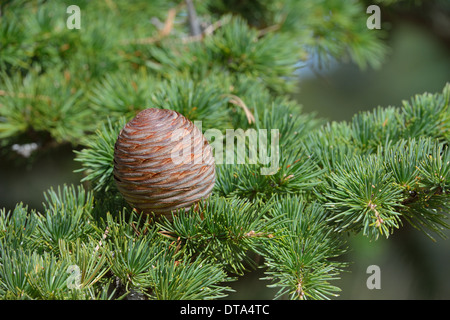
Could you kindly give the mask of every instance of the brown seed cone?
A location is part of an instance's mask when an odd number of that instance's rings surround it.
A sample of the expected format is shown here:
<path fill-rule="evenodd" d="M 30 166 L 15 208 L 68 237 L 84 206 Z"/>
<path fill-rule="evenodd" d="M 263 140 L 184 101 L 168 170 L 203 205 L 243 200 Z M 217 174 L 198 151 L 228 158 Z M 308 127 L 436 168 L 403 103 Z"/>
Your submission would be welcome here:
<path fill-rule="evenodd" d="M 151 108 L 142 111 L 122 129 L 115 144 L 114 157 L 114 177 L 118 189 L 128 203 L 140 212 L 170 216 L 171 212 L 181 208 L 188 209 L 195 203 L 209 196 L 215 183 L 215 165 L 211 147 L 201 132 L 193 123 L 177 112 L 172 110 Z"/>

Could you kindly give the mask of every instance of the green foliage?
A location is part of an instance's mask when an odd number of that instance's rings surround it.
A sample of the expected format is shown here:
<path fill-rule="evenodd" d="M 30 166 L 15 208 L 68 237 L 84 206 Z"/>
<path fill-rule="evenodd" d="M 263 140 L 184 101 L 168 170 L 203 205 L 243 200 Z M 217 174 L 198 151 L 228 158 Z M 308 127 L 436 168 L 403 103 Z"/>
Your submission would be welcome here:
<path fill-rule="evenodd" d="M 4 209 L 1 214 L 0 223 L 4 231 L 0 240 L 0 290 L 4 299 L 94 299 L 98 297 L 105 297 L 102 286 L 93 287 L 106 272 L 108 268 L 105 264 L 105 257 L 100 255 L 101 251 L 94 255 L 92 250 L 98 243 L 97 231 L 93 221 L 89 221 L 89 213 L 92 208 L 92 193 L 86 192 L 81 186 L 77 188 L 64 186 L 56 191 L 50 189 L 45 195 L 44 216 L 34 211 L 28 212 L 26 207 L 18 205 L 12 213 L 6 214 Z M 76 281 L 72 287 L 71 270 L 75 266 L 79 270 L 81 278 L 78 285 Z"/>
<path fill-rule="evenodd" d="M 362 47 L 382 46 L 382 42 L 364 28 L 356 30 L 352 22 L 362 8 L 354 3 L 344 5 L 332 0 L 318 4 L 306 1 L 280 1 L 270 4 L 247 2 L 242 6 L 233 6 L 226 1 L 212 1 L 204 6 L 197 3 L 203 15 L 219 22 L 214 31 L 201 40 L 189 39 L 184 7 L 179 7 L 170 36 L 159 36 L 158 26 L 151 23 L 155 19 L 165 19 L 170 3 L 156 1 L 151 3 L 137 2 L 130 9 L 125 1 L 98 3 L 82 2 L 78 4 L 83 13 L 82 32 L 65 27 L 66 7 L 64 3 L 42 3 L 34 10 L 35 1 L 13 1 L 6 5 L 2 22 L 2 51 L 0 62 L 6 72 L 1 79 L 0 104 L 5 105 L 0 112 L 0 135 L 11 143 L 18 135 L 35 131 L 49 132 L 54 140 L 79 144 L 85 135 L 90 133 L 108 117 L 114 120 L 124 116 L 128 119 L 139 110 L 166 100 L 184 112 L 209 123 L 211 115 L 216 114 L 223 125 L 234 122 L 239 113 L 227 113 L 225 94 L 247 91 L 240 79 L 245 76 L 252 82 L 261 82 L 260 92 L 267 89 L 281 94 L 293 89 L 298 62 L 306 58 L 305 51 L 329 52 L 336 57 L 342 57 L 348 48 L 361 61 L 376 61 L 383 57 L 382 50 L 374 50 L 373 57 L 364 51 L 353 49 L 357 44 Z M 329 22 L 341 26 L 319 27 L 323 22 L 322 15 L 328 12 L 335 14 Z M 173 92 L 177 88 L 187 90 L 195 87 L 192 98 L 187 95 L 182 99 Z M 245 12 L 254 12 L 257 23 L 247 20 Z M 211 84 L 230 84 L 222 91 L 212 88 Z M 324 31 L 339 29 L 341 39 Z M 207 77 L 219 75 L 223 80 L 208 82 Z M 316 43 L 325 36 L 330 38 L 323 43 Z M 234 16 L 229 15 L 235 10 L 243 10 Z M 211 109 L 205 108 L 205 103 L 211 104 Z M 260 103 L 253 108 L 265 108 Z M 102 12 L 102 19 L 98 18 L 97 12 Z M 298 19 L 297 14 L 309 19 Z M 315 30 L 305 34 L 304 30 Z M 332 49 L 338 44 L 340 49 Z M 245 103 L 252 104 L 246 98 Z M 367 42 L 360 42 L 367 37 Z"/>
<path fill-rule="evenodd" d="M 431 151 L 425 158 L 420 165 L 419 170 L 422 177 L 421 181 L 421 185 L 426 189 L 432 191 L 430 192 L 446 193 L 449 191 L 450 183 L 450 154 L 448 146 L 442 147 L 443 146 L 435 146 Z"/>
<path fill-rule="evenodd" d="M 229 23 L 215 33 L 213 37 L 207 39 L 205 45 L 211 53 L 211 58 L 217 63 L 224 66 L 232 73 L 245 74 L 251 75 L 254 79 L 258 79 L 264 83 L 268 88 L 278 91 L 283 91 L 287 89 L 285 86 L 287 82 L 283 77 L 289 77 L 293 80 L 296 62 L 300 55 L 300 49 L 289 43 L 291 41 L 283 35 L 277 33 L 260 36 L 257 29 L 249 28 L 245 20 L 238 18 L 233 18 Z M 274 51 L 278 52 L 276 56 L 272 55 Z M 298 52 L 297 55 L 292 52 Z"/>
<path fill-rule="evenodd" d="M 225 96 L 225 92 L 219 86 L 215 87 L 210 78 L 206 78 L 195 82 L 187 76 L 180 76 L 161 82 L 154 94 L 152 95 L 151 102 L 154 107 L 162 108 L 166 108 L 177 111 L 192 121 L 201 121 L 202 130 L 213 128 L 223 129 L 230 126 L 230 117 L 228 113 L 228 100 Z"/>
<path fill-rule="evenodd" d="M 108 256 L 111 266 L 111 270 L 122 282 L 136 286 L 142 285 L 144 273 L 148 271 L 154 262 L 154 260 L 165 250 L 161 246 L 156 246 L 148 241 L 148 239 L 132 239 L 114 238 L 111 244 L 111 251 L 108 251 Z"/>
<path fill-rule="evenodd" d="M 88 242 L 84 241 L 82 243 L 79 237 L 76 241 L 69 242 L 63 241 L 59 241 L 59 249 L 62 259 L 67 260 L 70 264 L 70 266 L 76 266 L 78 271 L 80 272 L 79 277 L 79 283 L 72 283 L 73 286 L 76 286 L 76 289 L 88 291 L 91 296 L 94 292 L 92 289 L 109 270 L 109 266 L 107 263 L 106 249 L 98 244 L 94 246 L 95 242 L 91 241 Z M 70 273 L 70 267 L 65 273 Z"/>
<path fill-rule="evenodd" d="M 114 146 L 120 131 L 125 124 L 125 119 L 122 118 L 113 124 L 109 118 L 106 124 L 104 122 L 96 132 L 97 133 L 86 138 L 86 148 L 80 151 L 74 151 L 76 155 L 75 161 L 82 162 L 82 168 L 77 171 L 79 172 L 85 172 L 86 176 L 80 182 L 88 181 L 91 182 L 93 190 L 98 191 L 107 192 L 112 188 L 114 188 L 113 181 L 113 166 Z"/>
<path fill-rule="evenodd" d="M 37 230 L 38 221 L 36 213 L 33 210 L 29 215 L 27 207 L 20 203 L 15 206 L 13 212 L 8 212 L 8 214 L 4 208 L 0 212 L 0 240 L 11 248 L 27 248 L 32 241 L 36 234 Z"/>
<path fill-rule="evenodd" d="M 165 260 L 160 259 L 156 262 L 156 266 L 150 269 L 151 287 L 150 299 L 169 300 L 206 300 L 223 298 L 227 296 L 227 292 L 232 291 L 221 284 L 229 279 L 224 270 L 216 265 L 210 263 L 206 260 L 197 259 L 189 263 L 166 258 Z M 165 254 L 171 255 L 170 251 Z"/>
<path fill-rule="evenodd" d="M 383 108 L 379 107 L 371 112 L 363 112 L 358 114 L 353 117 L 351 124 L 352 133 L 354 142 L 356 143 L 358 148 L 364 151 L 373 152 L 377 150 L 378 146 L 383 145 L 389 141 L 397 141 L 399 138 L 399 126 L 391 124 L 398 122 L 398 113 L 396 108 L 392 107 Z"/>
<path fill-rule="evenodd" d="M 333 229 L 326 222 L 325 216 L 326 212 L 322 206 L 316 202 L 309 203 L 303 198 L 296 196 L 287 196 L 279 199 L 272 212 L 273 216 L 285 215 L 285 219 L 276 228 L 274 240 L 261 247 L 267 266 L 265 273 L 267 277 L 263 278 L 274 283 L 268 286 L 280 288 L 275 297 L 279 298 L 286 294 L 290 299 L 327 299 L 335 295 L 340 289 L 329 282 L 337 278 L 344 264 L 332 260 L 345 250 L 340 251 L 335 248 L 343 248 L 343 243 L 335 233 L 333 236 Z"/>
<path fill-rule="evenodd" d="M 92 194 L 86 191 L 80 186 L 76 189 L 72 185 L 71 187 L 63 186 L 63 188 L 58 188 L 58 192 L 51 189 L 44 195 L 46 200 L 44 203 L 45 211 L 45 216 L 38 220 L 39 230 L 39 238 L 50 251 L 57 250 L 58 246 L 60 240 L 73 241 L 77 239 L 85 240 L 89 237 L 96 231 L 95 227 L 91 223 L 91 213 L 93 202 Z"/>
<path fill-rule="evenodd" d="M 186 213 L 182 212 L 177 213 L 170 222 L 166 219 L 162 222 L 161 229 L 166 236 L 178 242 L 189 256 L 199 256 L 217 265 L 222 265 L 228 271 L 241 275 L 247 268 L 246 264 L 254 267 L 254 262 L 248 258 L 248 253 L 254 244 L 255 239 L 262 237 L 271 237 L 270 231 L 274 222 L 266 217 L 268 206 L 255 205 L 245 200 L 233 198 L 213 197 L 199 207 L 200 215 L 195 215 L 195 210 Z"/>
<path fill-rule="evenodd" d="M 124 290 L 134 290 L 143 294 L 150 299 L 163 299 L 167 300 L 180 299 L 211 299 L 223 297 L 229 289 L 218 284 L 229 280 L 227 273 L 214 262 L 206 258 L 194 257 L 179 250 L 179 244 L 174 247 L 167 237 L 168 233 L 163 227 L 158 231 L 148 216 L 144 219 L 133 214 L 127 218 L 124 214 L 115 220 L 109 214 L 108 219 L 109 240 L 107 245 L 109 249 L 106 253 L 112 272 L 124 286 Z"/>
<path fill-rule="evenodd" d="M 51 188 L 45 193 L 42 213 L 19 203 L 12 211 L 0 210 L 0 299 L 214 299 L 226 297 L 232 290 L 228 285 L 250 270 L 263 267 L 268 286 L 278 288 L 275 298 L 304 299 L 328 299 L 336 296 L 340 289 L 333 284 L 347 264 L 340 261 L 347 249 L 343 234 L 362 233 L 370 239 L 388 237 L 406 222 L 434 238 L 448 228 L 450 173 L 449 138 L 450 134 L 449 83 L 440 93 L 420 93 L 399 107 L 389 106 L 358 113 L 348 122 L 326 122 L 302 111 L 302 106 L 289 98 L 296 84 L 296 70 L 308 59 L 317 59 L 321 65 L 332 59 L 352 61 L 361 68 L 380 66 L 387 51 L 379 33 L 366 29 L 365 7 L 362 1 L 312 0 L 243 1 L 221 0 L 195 1 L 200 22 L 207 27 L 200 38 L 190 37 L 186 9 L 183 4 L 164 1 L 135 1 L 131 7 L 126 0 L 77 2 L 82 12 L 82 30 L 69 30 L 65 25 L 67 3 L 53 1 L 18 1 L 3 4 L 0 31 L 0 144 L 4 149 L 18 142 L 36 142 L 39 146 L 72 143 L 83 185 Z M 137 214 L 118 193 L 113 180 L 114 145 L 120 130 L 139 111 L 149 107 L 166 108 L 178 111 L 193 121 L 202 121 L 202 130 L 217 129 L 226 137 L 213 143 L 225 145 L 232 138 L 234 152 L 241 145 L 247 150 L 264 151 L 274 162 L 253 161 L 250 154 L 216 165 L 216 182 L 212 195 L 202 203 L 161 219 Z M 254 146 L 247 137 L 258 130 L 267 130 L 267 143 Z"/>
<path fill-rule="evenodd" d="M 155 80 L 149 75 L 145 69 L 140 69 L 137 73 L 128 74 L 125 78 L 123 73 L 106 74 L 103 79 L 94 85 L 89 100 L 92 109 L 100 119 L 110 118 L 114 122 L 124 116 L 127 120 L 133 118 L 136 113 L 146 108 L 149 103 L 154 85 Z"/>
<path fill-rule="evenodd" d="M 384 154 L 385 159 L 388 170 L 392 173 L 396 183 L 399 187 L 407 191 L 416 190 L 419 182 L 419 172 L 418 167 L 423 159 L 429 154 L 432 140 L 428 139 L 420 139 L 416 141 L 415 139 L 410 139 L 408 140 L 401 140 L 394 144 L 389 146 L 388 147 Z"/>
<path fill-rule="evenodd" d="M 33 69 L 23 77 L 19 75 L 9 76 L 4 73 L 0 82 L 5 91 L 0 97 L 0 104 L 4 107 L 0 108 L 0 137 L 7 138 L 30 132 L 47 132 L 58 142 L 70 141 L 75 143 L 84 132 L 90 129 L 92 124 L 89 120 L 90 112 L 83 106 L 83 89 L 75 86 L 71 80 L 58 70 L 52 70 L 42 75 L 38 69 Z"/>
<path fill-rule="evenodd" d="M 392 174 L 386 170 L 380 158 L 372 155 L 366 158 L 357 157 L 346 160 L 344 163 L 336 168 L 336 172 L 331 172 L 329 186 L 325 187 L 328 191 L 325 196 L 327 199 L 326 207 L 330 209 L 331 220 L 337 222 L 338 226 L 338 230 L 361 229 L 364 235 L 375 238 L 380 234 L 389 235 L 393 229 L 399 227 L 399 214 L 396 209 L 404 199 L 401 190 L 393 183 Z"/>
<path fill-rule="evenodd" d="M 413 97 L 410 102 L 404 100 L 400 116 L 403 121 L 403 125 L 402 129 L 404 137 L 408 137 L 429 136 L 434 138 L 441 139 L 447 134 L 450 129 L 449 96 L 450 87 L 447 85 L 442 94 L 438 93 L 434 94 L 427 93 Z"/>

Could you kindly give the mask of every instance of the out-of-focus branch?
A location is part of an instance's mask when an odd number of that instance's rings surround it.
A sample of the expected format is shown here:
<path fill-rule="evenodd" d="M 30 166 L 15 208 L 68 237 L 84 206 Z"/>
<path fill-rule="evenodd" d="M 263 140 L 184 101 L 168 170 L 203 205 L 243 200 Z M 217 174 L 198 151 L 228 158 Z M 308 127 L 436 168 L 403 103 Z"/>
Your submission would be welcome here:
<path fill-rule="evenodd" d="M 197 36 L 201 35 L 202 31 L 201 30 L 199 21 L 196 12 L 194 5 L 192 1 L 193 0 L 185 0 L 186 5 L 187 7 L 189 23 L 190 31 L 191 36 Z"/>
<path fill-rule="evenodd" d="M 157 35 L 150 37 L 145 38 L 137 39 L 126 40 L 121 43 L 126 44 L 150 44 L 158 41 L 169 35 L 173 27 L 173 25 L 177 10 L 176 8 L 173 8 L 168 11 L 168 15 L 166 20 L 162 28 L 158 31 Z"/>

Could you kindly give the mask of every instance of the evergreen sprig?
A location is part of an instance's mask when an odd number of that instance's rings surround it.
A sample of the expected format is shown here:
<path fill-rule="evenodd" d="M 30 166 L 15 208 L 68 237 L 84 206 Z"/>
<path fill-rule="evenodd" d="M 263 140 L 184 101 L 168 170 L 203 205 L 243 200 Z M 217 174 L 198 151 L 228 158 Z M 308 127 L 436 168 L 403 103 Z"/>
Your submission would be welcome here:
<path fill-rule="evenodd" d="M 64 186 L 56 191 L 52 188 L 44 194 L 45 199 L 44 206 L 45 215 L 41 216 L 38 221 L 39 231 L 38 237 L 45 247 L 50 251 L 58 250 L 59 242 L 61 240 L 73 241 L 77 239 L 87 240 L 96 230 L 95 225 L 91 223 L 92 218 L 91 214 L 93 203 L 92 193 L 84 190 L 83 186 Z"/>
<path fill-rule="evenodd" d="M 11 77 L 4 73 L 0 81 L 4 89 L 0 95 L 0 117 L 0 137 L 5 138 L 28 134 L 33 137 L 32 132 L 38 132 L 42 134 L 49 133 L 53 139 L 59 142 L 71 142 L 76 144 L 84 133 L 92 128 L 92 123 L 89 119 L 90 112 L 83 105 L 83 89 L 75 87 L 69 76 L 55 69 L 41 76 L 39 69 L 33 69 L 24 76 L 16 75 Z"/>
<path fill-rule="evenodd" d="M 120 118 L 124 117 L 129 120 L 138 112 L 144 109 L 148 106 L 156 80 L 144 69 L 140 69 L 132 74 L 126 74 L 127 76 L 120 72 L 114 74 L 108 73 L 101 79 L 96 82 L 90 91 L 89 104 L 91 108 L 97 115 L 101 119 L 109 118 L 112 122 L 116 122 Z"/>
<path fill-rule="evenodd" d="M 342 165 L 337 167 L 335 172 L 331 173 L 328 190 L 326 207 L 331 211 L 330 219 L 338 223 L 339 230 L 350 230 L 355 229 L 370 237 L 377 238 L 379 234 L 388 236 L 394 229 L 399 227 L 399 214 L 396 208 L 404 200 L 404 196 L 399 188 L 395 185 L 390 172 L 386 170 L 382 162 L 377 156 L 370 156 L 366 159 L 361 157 L 357 157 L 344 161 Z"/>
<path fill-rule="evenodd" d="M 196 259 L 191 262 L 185 260 L 179 261 L 170 258 L 171 251 L 167 251 L 164 253 L 170 256 L 163 259 L 158 259 L 155 264 L 149 271 L 150 291 L 148 295 L 150 299 L 169 300 L 207 300 L 223 298 L 232 290 L 222 284 L 231 281 L 225 270 L 205 259 Z"/>
<path fill-rule="evenodd" d="M 108 192 L 112 188 L 114 188 L 113 181 L 113 168 L 114 146 L 120 131 L 125 124 L 125 118 L 122 118 L 113 123 L 109 118 L 96 132 L 95 135 L 88 136 L 85 143 L 86 147 L 80 151 L 76 150 L 74 151 L 76 155 L 75 160 L 82 164 L 82 168 L 77 170 L 76 172 L 84 172 L 87 174 L 81 180 L 81 182 L 88 181 L 91 183 L 94 191 Z"/>
<path fill-rule="evenodd" d="M 275 220 L 267 218 L 268 206 L 253 204 L 246 200 L 234 198 L 213 197 L 206 202 L 197 209 L 193 209 L 189 212 L 180 212 L 173 216 L 172 222 L 166 219 L 161 223 L 161 232 L 181 246 L 188 256 L 200 256 L 218 265 L 222 265 L 225 269 L 241 276 L 248 267 L 255 267 L 254 261 L 249 258 L 248 254 L 254 244 L 255 239 L 272 237 L 271 232 Z"/>
<path fill-rule="evenodd" d="M 160 108 L 167 108 L 179 112 L 192 121 L 199 121 L 203 131 L 212 128 L 222 130 L 231 126 L 228 105 L 227 91 L 223 91 L 221 87 L 214 85 L 214 80 L 209 77 L 198 81 L 194 81 L 187 76 L 179 75 L 180 76 L 161 82 L 153 94 L 150 101 L 152 106 Z"/>
<path fill-rule="evenodd" d="M 280 288 L 274 298 L 286 296 L 292 299 L 327 299 L 335 295 L 340 290 L 329 282 L 338 277 L 344 264 L 333 260 L 345 250 L 341 239 L 337 237 L 330 225 L 326 221 L 326 212 L 322 206 L 316 202 L 309 203 L 299 196 L 289 196 L 279 198 L 272 213 L 275 216 L 285 215 L 285 218 L 275 231 L 274 241 L 268 242 L 261 246 L 261 254 L 265 257 L 266 275 L 264 279 L 273 282 L 268 286 Z"/>
<path fill-rule="evenodd" d="M 18 0 L 2 4 L 0 23 L 0 144 L 5 150 L 16 142 L 36 142 L 40 146 L 73 143 L 85 186 L 65 186 L 45 192 L 42 213 L 19 202 L 12 211 L 0 210 L 0 299 L 214 299 L 226 297 L 231 290 L 229 285 L 252 268 L 263 267 L 270 286 L 278 288 L 275 298 L 304 299 L 328 299 L 336 296 L 340 289 L 332 283 L 347 265 L 340 261 L 347 249 L 343 233 L 361 233 L 372 239 L 390 235 L 406 221 L 433 238 L 448 228 L 450 173 L 449 139 L 450 135 L 450 83 L 440 92 L 419 94 L 398 106 L 380 107 L 356 114 L 349 122 L 326 122 L 303 112 L 301 104 L 288 98 L 296 82 L 296 71 L 309 57 L 322 64 L 332 59 L 350 59 L 361 68 L 380 66 L 387 51 L 380 32 L 372 32 L 366 28 L 363 2 L 293 0 L 259 1 L 211 0 L 195 3 L 202 28 L 201 37 L 191 37 L 186 6 L 165 1 L 136 1 L 131 7 L 126 0 L 90 2 L 78 1 L 82 13 L 82 32 L 65 28 L 66 4 Z M 202 120 L 202 129 L 218 129 L 228 139 L 227 129 L 240 130 L 232 137 L 249 149 L 255 148 L 247 139 L 250 130 L 267 130 L 267 155 L 278 161 L 270 174 L 261 174 L 268 164 L 260 160 L 251 162 L 250 154 L 216 166 L 216 183 L 211 197 L 186 211 L 174 212 L 171 219 L 140 215 L 124 201 L 113 182 L 114 144 L 121 129 L 137 112 L 148 107 L 169 108 L 180 112 L 192 120 Z M 280 149 L 269 149 L 270 142 L 277 142 Z M 213 143 L 226 145 L 225 139 Z"/>

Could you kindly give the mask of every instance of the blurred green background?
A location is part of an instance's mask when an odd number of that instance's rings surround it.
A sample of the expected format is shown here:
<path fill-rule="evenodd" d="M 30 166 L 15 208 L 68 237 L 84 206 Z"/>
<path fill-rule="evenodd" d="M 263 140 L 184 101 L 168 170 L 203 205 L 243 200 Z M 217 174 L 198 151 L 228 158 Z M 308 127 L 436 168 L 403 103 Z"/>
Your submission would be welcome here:
<path fill-rule="evenodd" d="M 304 112 L 316 112 L 318 116 L 331 120 L 341 121 L 350 120 L 355 113 L 361 110 L 370 110 L 378 106 L 399 106 L 402 100 L 423 92 L 440 92 L 450 77 L 450 46 L 428 29 L 409 22 L 402 22 L 391 26 L 388 42 L 391 48 L 391 54 L 381 69 L 363 71 L 350 64 L 335 64 L 329 69 L 304 68 L 299 71 L 299 89 L 295 97 L 304 107 Z M 435 243 L 423 234 L 406 225 L 388 240 L 382 239 L 370 242 L 365 238 L 359 236 L 350 238 L 349 244 L 350 252 L 341 259 L 353 262 L 339 280 L 334 283 L 342 289 L 339 299 L 450 299 L 450 276 L 448 272 L 450 263 L 450 240 L 437 238 Z M 74 155 L 71 146 L 62 146 L 39 155 L 33 163 L 12 161 L 0 159 L 0 206 L 10 210 L 20 201 L 38 210 L 42 209 L 43 192 L 51 187 L 67 183 L 79 183 L 81 175 L 73 172 L 79 165 L 73 161 Z M 272 299 L 275 289 L 265 287 L 270 282 L 258 280 L 264 276 L 263 270 L 255 270 L 231 285 L 238 292 L 230 295 L 228 299 Z M 381 290 L 370 290 L 366 287 L 367 267 L 374 264 L 381 268 Z"/>

